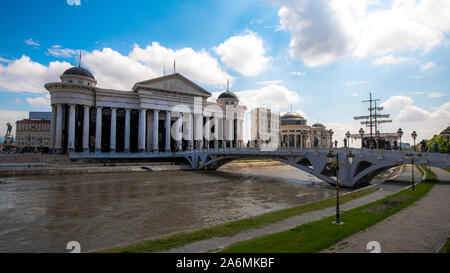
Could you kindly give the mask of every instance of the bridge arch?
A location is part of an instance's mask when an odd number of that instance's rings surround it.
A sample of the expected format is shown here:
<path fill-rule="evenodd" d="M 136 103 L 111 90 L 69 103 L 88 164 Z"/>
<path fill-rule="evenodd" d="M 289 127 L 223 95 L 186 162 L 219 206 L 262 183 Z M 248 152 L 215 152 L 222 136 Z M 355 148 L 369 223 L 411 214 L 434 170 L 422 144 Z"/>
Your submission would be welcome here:
<path fill-rule="evenodd" d="M 301 170 L 318 178 L 328 183 L 334 185 L 336 181 L 324 174 L 318 171 L 320 169 L 314 167 L 309 159 L 305 157 L 299 158 L 301 159 L 295 158 L 284 157 L 278 156 L 268 156 L 264 158 L 272 159 L 279 162 L 286 164 Z M 206 161 L 202 164 L 197 167 L 197 169 L 216 169 L 234 160 L 246 158 L 251 158 L 248 156 L 229 155 L 225 156 L 208 156 L 209 160 Z"/>

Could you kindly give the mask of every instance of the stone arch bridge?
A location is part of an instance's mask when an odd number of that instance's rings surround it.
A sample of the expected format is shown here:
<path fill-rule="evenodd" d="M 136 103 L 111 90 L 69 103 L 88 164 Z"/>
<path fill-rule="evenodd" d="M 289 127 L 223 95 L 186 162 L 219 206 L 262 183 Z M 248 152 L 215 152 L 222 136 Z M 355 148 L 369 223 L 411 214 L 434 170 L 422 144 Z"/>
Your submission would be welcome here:
<path fill-rule="evenodd" d="M 381 172 L 393 167 L 405 164 L 410 164 L 412 160 L 405 154 L 412 153 L 414 157 L 414 164 L 419 165 L 450 168 L 450 155 L 437 153 L 424 153 L 405 151 L 397 151 L 362 149 L 338 148 L 283 148 L 270 151 L 265 151 L 255 148 L 229 148 L 225 149 L 211 149 L 195 150 L 179 152 L 155 153 L 70 153 L 70 159 L 127 159 L 176 158 L 186 160 L 193 169 L 210 169 L 214 170 L 225 164 L 238 159 L 272 159 L 292 166 L 308 173 L 332 185 L 336 185 L 335 174 L 335 170 L 327 162 L 327 155 L 330 150 L 339 155 L 339 161 L 345 163 L 344 166 L 340 166 L 339 175 L 339 181 L 341 186 L 348 187 L 353 187 L 362 186 L 368 184 L 372 178 Z M 351 150 L 355 156 L 352 165 L 349 166 L 346 154 Z"/>

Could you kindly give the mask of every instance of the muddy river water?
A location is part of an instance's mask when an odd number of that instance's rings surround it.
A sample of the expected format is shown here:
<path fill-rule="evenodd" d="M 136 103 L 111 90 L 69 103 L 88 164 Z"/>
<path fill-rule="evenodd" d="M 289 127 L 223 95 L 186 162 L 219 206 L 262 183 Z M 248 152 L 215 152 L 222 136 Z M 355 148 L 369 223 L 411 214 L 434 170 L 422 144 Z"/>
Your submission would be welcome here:
<path fill-rule="evenodd" d="M 62 175 L 4 178 L 0 178 L 0 252 L 67 252 L 66 243 L 73 240 L 80 242 L 82 252 L 107 248 L 167 234 L 209 226 L 285 208 L 333 196 L 334 188 L 303 172 L 288 166 L 241 169 L 230 169 L 219 171 L 170 171 L 77 175 Z"/>

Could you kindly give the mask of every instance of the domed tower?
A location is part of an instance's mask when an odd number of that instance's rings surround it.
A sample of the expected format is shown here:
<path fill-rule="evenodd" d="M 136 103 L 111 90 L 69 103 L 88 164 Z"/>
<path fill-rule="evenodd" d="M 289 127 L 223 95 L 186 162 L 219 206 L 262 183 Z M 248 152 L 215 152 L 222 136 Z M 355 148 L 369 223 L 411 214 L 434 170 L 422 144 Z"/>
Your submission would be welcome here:
<path fill-rule="evenodd" d="M 217 103 L 225 105 L 238 105 L 239 101 L 238 97 L 232 92 L 228 90 L 228 80 L 227 83 L 227 90 L 221 93 L 218 97 L 216 101 Z"/>
<path fill-rule="evenodd" d="M 281 125 L 306 125 L 307 120 L 302 117 L 299 113 L 293 112 L 288 112 L 281 117 Z"/>
<path fill-rule="evenodd" d="M 313 123 L 312 127 L 321 128 L 325 128 L 325 127 L 322 123 L 318 122 L 314 124 Z"/>
<path fill-rule="evenodd" d="M 70 68 L 63 72 L 63 73 L 60 77 L 61 81 L 64 83 L 86 85 L 94 87 L 96 86 L 97 82 L 95 78 L 92 73 L 85 69 L 80 66 L 76 66 Z"/>

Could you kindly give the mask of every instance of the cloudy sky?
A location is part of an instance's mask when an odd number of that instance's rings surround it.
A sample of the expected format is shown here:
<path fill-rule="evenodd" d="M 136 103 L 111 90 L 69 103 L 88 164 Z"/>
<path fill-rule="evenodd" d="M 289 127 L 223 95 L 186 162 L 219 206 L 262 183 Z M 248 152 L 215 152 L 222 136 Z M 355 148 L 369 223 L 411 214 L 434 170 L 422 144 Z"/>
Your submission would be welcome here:
<path fill-rule="evenodd" d="M 78 64 L 78 51 L 83 51 L 82 66 L 88 68 L 96 77 L 99 87 L 130 90 L 135 82 L 162 75 L 165 67 L 167 73 L 171 73 L 176 59 L 176 70 L 217 96 L 230 80 L 231 88 L 249 108 L 264 105 L 281 112 L 298 111 L 307 117 L 310 124 L 319 121 L 334 130 L 340 144 L 347 129 L 355 134 L 361 126 L 351 117 L 367 113 L 367 105 L 360 103 L 372 93 L 392 116 L 393 123 L 382 127 L 383 132 L 395 131 L 401 126 L 405 134 L 405 140 L 410 141 L 411 130 L 417 130 L 420 139 L 428 138 L 441 131 L 450 122 L 450 0 L 308 0 L 142 1 L 64 0 L 32 1 L 17 0 L 4 2 L 1 7 L 5 10 L 0 19 L 0 134 L 4 134 L 6 121 L 13 122 L 27 116 L 27 112 L 50 110 L 49 97 L 44 87 L 45 82 L 59 81 L 59 76 L 65 69 Z"/>

